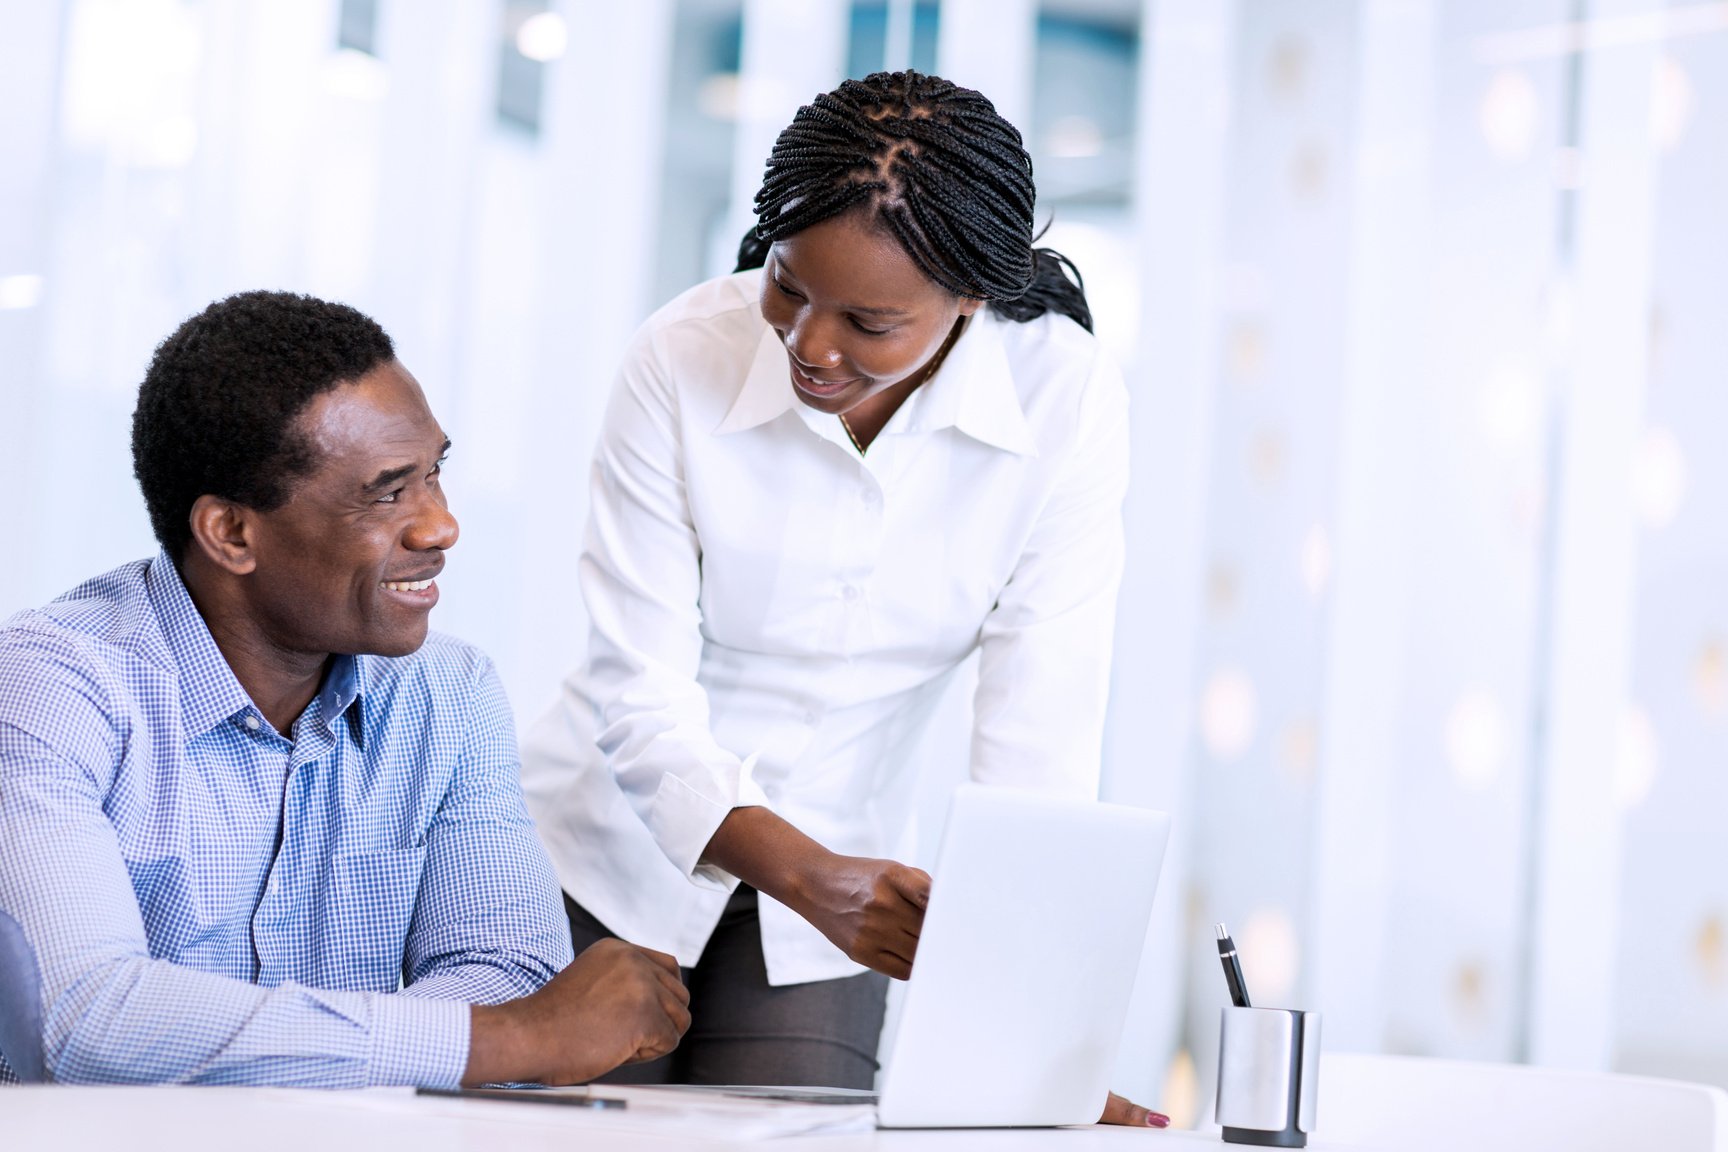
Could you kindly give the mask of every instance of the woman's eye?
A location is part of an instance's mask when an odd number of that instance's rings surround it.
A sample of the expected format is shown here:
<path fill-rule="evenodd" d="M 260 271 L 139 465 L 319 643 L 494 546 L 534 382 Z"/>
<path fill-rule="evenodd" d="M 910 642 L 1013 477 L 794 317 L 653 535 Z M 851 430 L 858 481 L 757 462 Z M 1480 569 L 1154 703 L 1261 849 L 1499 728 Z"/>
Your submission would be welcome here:
<path fill-rule="evenodd" d="M 795 299 L 801 298 L 799 294 L 788 286 L 781 280 L 775 276 L 774 281 L 776 286 L 782 294 Z"/>
<path fill-rule="evenodd" d="M 868 327 L 855 319 L 851 321 L 856 330 L 864 334 L 874 336 L 879 336 L 887 334 L 890 330 L 885 328 L 881 329 Z"/>

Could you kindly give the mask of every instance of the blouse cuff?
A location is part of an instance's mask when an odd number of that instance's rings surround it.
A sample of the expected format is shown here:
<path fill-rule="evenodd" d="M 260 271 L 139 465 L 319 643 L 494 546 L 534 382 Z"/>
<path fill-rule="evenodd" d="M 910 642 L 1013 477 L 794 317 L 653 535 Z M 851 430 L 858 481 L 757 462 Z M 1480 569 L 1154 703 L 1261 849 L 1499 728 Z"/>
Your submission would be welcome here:
<path fill-rule="evenodd" d="M 730 802 L 698 790 L 680 776 L 668 772 L 662 779 L 647 818 L 648 827 L 672 863 L 698 887 L 731 893 L 739 883 L 738 878 L 714 865 L 700 862 L 702 854 L 725 818 L 735 807 L 772 807 L 768 797 L 753 777 L 757 756 L 753 754 L 742 761 L 738 769 L 735 796 Z"/>

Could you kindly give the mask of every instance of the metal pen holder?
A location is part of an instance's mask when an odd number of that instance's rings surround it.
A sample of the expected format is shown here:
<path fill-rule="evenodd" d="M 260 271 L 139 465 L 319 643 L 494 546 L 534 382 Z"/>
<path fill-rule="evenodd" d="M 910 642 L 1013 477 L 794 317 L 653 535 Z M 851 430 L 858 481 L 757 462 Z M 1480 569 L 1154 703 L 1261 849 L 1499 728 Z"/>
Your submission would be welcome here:
<path fill-rule="evenodd" d="M 1319 1013 L 1277 1009 L 1226 1007 L 1222 1009 L 1216 1113 L 1225 1142 L 1285 1148 L 1304 1148 L 1316 1120 L 1321 1028 Z"/>

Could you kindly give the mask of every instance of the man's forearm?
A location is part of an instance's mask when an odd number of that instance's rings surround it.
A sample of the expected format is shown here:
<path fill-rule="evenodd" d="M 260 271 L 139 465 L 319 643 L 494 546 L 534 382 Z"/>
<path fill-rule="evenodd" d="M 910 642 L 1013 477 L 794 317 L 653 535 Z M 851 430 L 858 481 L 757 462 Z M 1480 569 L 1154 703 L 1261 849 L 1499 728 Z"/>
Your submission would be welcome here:
<path fill-rule="evenodd" d="M 211 1083 L 333 1088 L 454 1082 L 462 1069 L 465 1005 L 357 991 L 329 991 L 294 985 L 266 988 L 156 960 L 127 957 L 83 978 L 102 982 L 99 991 L 82 1002 L 76 1018 L 49 1028 L 47 1057 L 55 1080 L 72 1083 Z M 162 1043 L 164 1021 L 173 1021 L 174 1043 Z"/>

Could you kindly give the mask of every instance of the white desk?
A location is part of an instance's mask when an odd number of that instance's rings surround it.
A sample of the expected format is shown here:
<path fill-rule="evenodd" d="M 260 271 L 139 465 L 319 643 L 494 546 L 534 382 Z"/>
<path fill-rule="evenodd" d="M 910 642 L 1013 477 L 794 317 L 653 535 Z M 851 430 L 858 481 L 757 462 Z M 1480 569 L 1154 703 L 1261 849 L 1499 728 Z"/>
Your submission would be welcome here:
<path fill-rule="evenodd" d="M 590 1113 L 538 1105 L 416 1097 L 404 1090 L 329 1092 L 239 1088 L 134 1088 L 0 1087 L 0 1148 L 8 1152 L 61 1149 L 106 1152 L 478 1152 L 507 1149 L 525 1152 L 649 1152 L 754 1147 L 782 1152 L 960 1152 L 977 1148 L 1010 1152 L 1122 1152 L 1204 1148 L 1233 1150 L 1212 1133 L 1095 1127 L 1045 1130 L 917 1130 L 773 1139 L 745 1144 L 726 1141 L 722 1132 L 705 1141 L 606 1130 Z M 1315 1139 L 1308 1146 L 1318 1152 L 1337 1147 Z"/>

